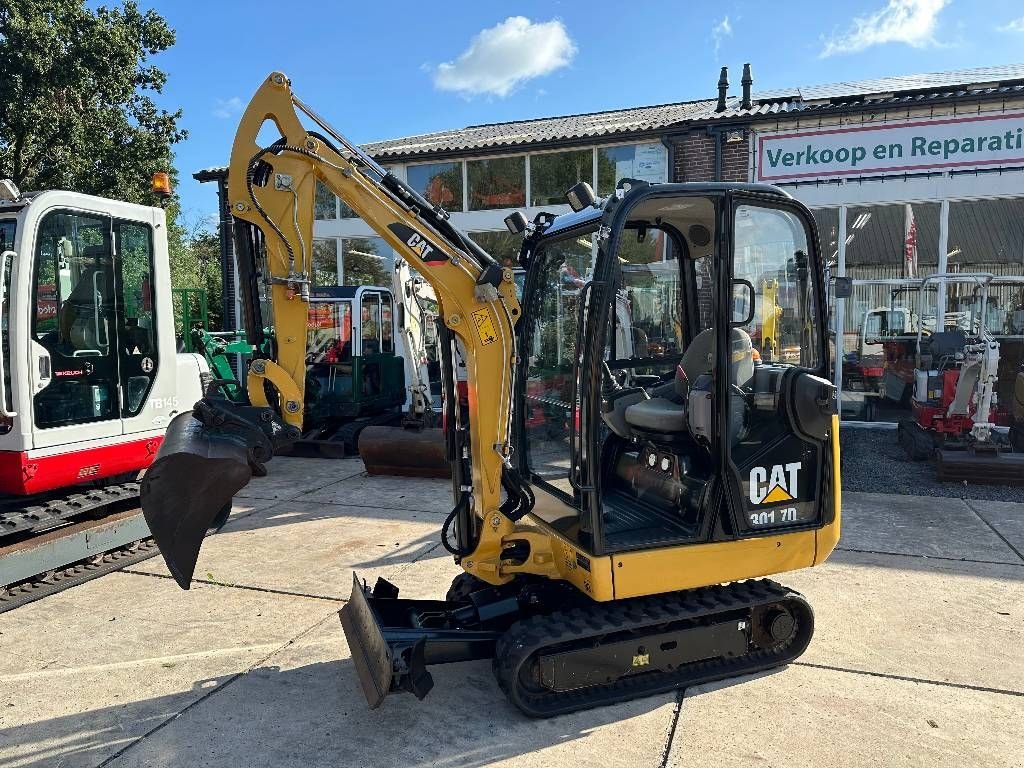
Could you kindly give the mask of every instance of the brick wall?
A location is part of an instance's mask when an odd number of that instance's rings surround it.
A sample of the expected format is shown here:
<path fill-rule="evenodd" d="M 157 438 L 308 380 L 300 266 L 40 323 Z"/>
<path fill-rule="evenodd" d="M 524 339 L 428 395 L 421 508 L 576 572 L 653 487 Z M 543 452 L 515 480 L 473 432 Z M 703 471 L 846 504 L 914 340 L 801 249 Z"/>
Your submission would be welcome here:
<path fill-rule="evenodd" d="M 715 181 L 715 138 L 701 129 L 675 140 L 674 147 L 673 182 Z M 741 142 L 731 144 L 723 143 L 722 166 L 722 180 L 744 182 L 748 180 L 749 172 L 749 136 Z"/>

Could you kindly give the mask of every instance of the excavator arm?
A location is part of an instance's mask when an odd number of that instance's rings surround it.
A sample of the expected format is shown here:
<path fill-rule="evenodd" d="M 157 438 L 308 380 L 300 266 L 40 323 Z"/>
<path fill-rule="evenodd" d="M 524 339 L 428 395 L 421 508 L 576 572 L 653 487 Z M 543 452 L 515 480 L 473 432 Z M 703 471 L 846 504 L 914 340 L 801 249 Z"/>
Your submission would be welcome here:
<path fill-rule="evenodd" d="M 209 395 L 171 423 L 158 458 L 143 480 L 142 503 L 146 518 L 173 575 L 183 589 L 189 586 L 203 536 L 234 496 L 277 450 L 298 438 L 303 418 L 307 311 L 312 278 L 314 197 L 318 180 L 335 193 L 430 284 L 437 298 L 445 338 L 458 340 L 465 352 L 468 393 L 468 424 L 454 431 L 453 459 L 468 472 L 456 472 L 457 503 L 449 519 L 456 524 L 462 545 L 463 567 L 489 582 L 508 581 L 499 572 L 501 540 L 528 509 L 529 490 L 518 479 L 509 460 L 513 380 L 517 353 L 514 327 L 520 313 L 513 275 L 450 224 L 446 215 L 338 133 L 293 94 L 287 76 L 276 71 L 267 78 L 244 111 L 232 149 L 228 185 L 232 214 L 239 223 L 235 233 L 243 282 L 261 280 L 270 300 L 274 355 L 251 361 L 247 377 L 248 404 L 235 404 Z M 280 137 L 268 144 L 259 143 L 268 123 Z"/>

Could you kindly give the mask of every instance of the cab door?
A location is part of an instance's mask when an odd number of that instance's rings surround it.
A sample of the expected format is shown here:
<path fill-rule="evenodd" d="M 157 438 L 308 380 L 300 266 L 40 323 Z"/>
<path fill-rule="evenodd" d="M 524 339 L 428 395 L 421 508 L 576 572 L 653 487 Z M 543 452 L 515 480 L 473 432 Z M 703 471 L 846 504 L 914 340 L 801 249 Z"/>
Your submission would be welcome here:
<path fill-rule="evenodd" d="M 728 309 L 720 315 L 718 337 L 730 339 L 716 351 L 719 368 L 729 373 L 716 381 L 721 411 L 724 475 L 735 534 L 742 536 L 818 527 L 831 520 L 831 440 L 836 410 L 836 390 L 828 379 L 828 369 L 822 275 L 811 216 L 799 204 L 773 199 L 740 196 L 732 199 L 724 214 L 730 216 L 731 280 L 720 285 L 719 301 Z M 772 333 L 771 359 L 763 351 L 766 333 Z M 769 314 L 760 311 L 766 301 L 772 305 Z"/>
<path fill-rule="evenodd" d="M 109 217 L 72 210 L 53 210 L 43 217 L 36 232 L 32 289 L 35 299 L 30 325 L 29 372 L 32 386 L 33 444 L 38 448 L 120 436 L 119 372 L 112 221 Z"/>
<path fill-rule="evenodd" d="M 107 443 L 127 432 L 140 431 L 139 419 L 147 420 L 143 411 L 158 370 L 159 359 L 156 341 L 152 278 L 152 228 L 146 223 L 120 220 L 102 214 L 60 208 L 44 214 L 36 231 L 32 283 L 34 299 L 30 316 L 29 369 L 32 394 L 33 444 L 37 449 L 100 440 Z"/>

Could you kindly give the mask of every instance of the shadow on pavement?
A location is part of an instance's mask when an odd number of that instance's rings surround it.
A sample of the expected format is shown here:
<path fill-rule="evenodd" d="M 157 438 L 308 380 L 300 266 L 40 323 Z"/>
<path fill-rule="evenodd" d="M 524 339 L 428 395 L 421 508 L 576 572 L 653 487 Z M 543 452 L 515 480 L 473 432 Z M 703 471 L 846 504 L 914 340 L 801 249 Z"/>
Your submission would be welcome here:
<path fill-rule="evenodd" d="M 643 749 L 654 758 L 662 751 L 673 713 L 674 694 L 667 694 L 544 720 L 529 720 L 500 694 L 487 662 L 472 662 L 431 668 L 437 685 L 423 703 L 408 694 L 391 695 L 378 710 L 367 710 L 350 659 L 342 659 L 286 669 L 265 665 L 243 675 L 230 675 L 195 682 L 191 690 L 0 730 L 0 743 L 10 760 L 12 746 L 21 747 L 11 765 L 38 767 L 98 765 L 122 750 L 123 756 L 110 762 L 111 766 L 408 766 L 474 768 L 504 759 L 591 738 L 593 730 L 618 722 L 626 723 L 631 749 Z M 751 679 L 746 677 L 715 684 L 714 691 Z"/>

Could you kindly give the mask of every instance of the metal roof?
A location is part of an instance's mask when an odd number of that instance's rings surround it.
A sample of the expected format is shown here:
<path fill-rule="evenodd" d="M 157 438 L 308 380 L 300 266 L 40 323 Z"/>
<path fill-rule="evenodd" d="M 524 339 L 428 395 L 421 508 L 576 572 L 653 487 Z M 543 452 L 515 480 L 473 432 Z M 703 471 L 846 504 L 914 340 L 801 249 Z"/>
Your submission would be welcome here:
<path fill-rule="evenodd" d="M 376 158 L 384 160 L 425 154 L 465 152 L 500 148 L 504 149 L 551 143 L 563 143 L 578 140 L 608 139 L 623 135 L 632 135 L 659 131 L 670 125 L 682 124 L 704 116 L 715 105 L 713 100 L 693 101 L 547 118 L 470 126 L 462 129 L 451 130 L 365 144 L 362 148 Z"/>
<path fill-rule="evenodd" d="M 857 98 L 881 94 L 894 94 L 912 91 L 938 91 L 959 87 L 984 84 L 995 85 L 1009 81 L 1024 80 L 1024 64 L 1012 64 L 1000 66 L 985 67 L 945 72 L 888 77 L 767 91 L 755 94 L 752 99 L 761 102 L 800 100 L 805 102 L 823 100 Z"/>

